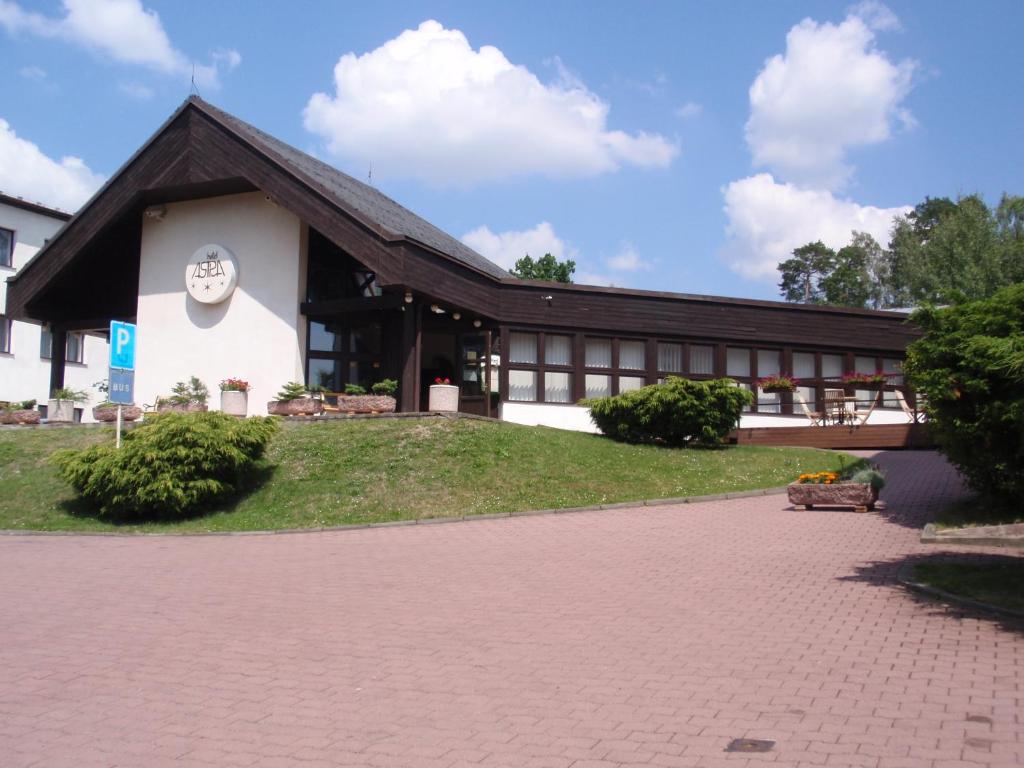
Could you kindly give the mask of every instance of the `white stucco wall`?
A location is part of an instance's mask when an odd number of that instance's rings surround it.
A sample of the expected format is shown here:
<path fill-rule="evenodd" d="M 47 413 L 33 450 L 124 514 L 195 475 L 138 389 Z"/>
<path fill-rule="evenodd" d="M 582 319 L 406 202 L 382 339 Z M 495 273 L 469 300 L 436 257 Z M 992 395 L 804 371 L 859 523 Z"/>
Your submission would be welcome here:
<path fill-rule="evenodd" d="M 503 402 L 499 408 L 499 418 L 509 422 L 531 426 L 545 426 L 562 429 L 594 433 L 599 431 L 590 417 L 589 410 L 581 406 L 510 402 Z M 742 414 L 740 426 L 744 428 L 762 427 L 809 426 L 809 421 L 806 417 L 800 416 L 761 414 Z M 905 423 L 909 420 L 900 410 L 884 409 L 876 409 L 868 420 L 869 424 Z"/>
<path fill-rule="evenodd" d="M 20 401 L 35 399 L 41 405 L 46 405 L 49 394 L 50 361 L 40 356 L 41 326 L 14 320 L 11 325 L 10 353 L 0 353 L 0 401 Z M 0 315 L 6 312 L 6 279 L 16 274 L 63 224 L 62 220 L 0 202 L 0 227 L 14 231 L 15 243 L 11 267 L 0 267 Z M 90 393 L 90 402 L 83 405 L 83 421 L 92 421 L 91 406 L 103 400 L 103 396 L 92 385 L 106 378 L 109 356 L 106 338 L 85 335 L 82 363 L 67 363 L 65 370 L 65 387 L 77 390 L 84 390 Z"/>
<path fill-rule="evenodd" d="M 249 394 L 249 415 L 266 414 L 266 404 L 286 381 L 302 380 L 305 324 L 298 307 L 304 290 L 304 234 L 300 219 L 267 201 L 260 192 L 169 204 L 163 220 L 147 218 L 143 221 L 137 324 L 136 403 L 153 404 L 158 395 L 168 395 L 175 383 L 196 374 L 210 389 L 210 410 L 219 409 L 219 381 L 230 377 L 245 379 L 253 386 Z M 197 247 L 214 243 L 228 248 L 238 261 L 238 284 L 232 295 L 220 304 L 207 305 L 190 298 L 185 287 L 185 266 Z"/>

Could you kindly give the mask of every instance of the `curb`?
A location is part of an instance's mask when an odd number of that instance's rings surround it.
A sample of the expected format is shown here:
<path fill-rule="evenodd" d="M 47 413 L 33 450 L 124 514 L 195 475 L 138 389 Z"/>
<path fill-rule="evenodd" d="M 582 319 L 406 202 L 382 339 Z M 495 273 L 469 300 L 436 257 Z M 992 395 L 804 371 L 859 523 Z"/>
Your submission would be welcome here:
<path fill-rule="evenodd" d="M 1017 619 L 1024 619 L 1024 612 L 1003 608 L 954 594 L 913 580 L 913 569 L 919 563 L 911 562 L 906 562 L 900 568 L 897 575 L 897 581 L 909 590 L 951 603 L 1006 617 Z"/>
<path fill-rule="evenodd" d="M 636 508 L 688 504 L 786 494 L 784 486 L 780 487 L 695 496 L 631 501 L 587 506 L 481 514 L 353 524 L 334 526 L 295 528 L 274 530 L 234 531 L 143 532 L 93 531 L 59 531 L 8 529 L 0 529 L 0 536 L 83 536 L 129 538 L 234 536 L 264 536 L 340 532 L 357 530 L 445 524 L 546 515 L 556 515 Z"/>
<path fill-rule="evenodd" d="M 934 523 L 929 523 L 924 526 L 920 539 L 921 543 L 932 544 L 979 546 L 1010 548 L 1024 548 L 1024 537 L 1018 536 L 1004 536 L 979 534 L 975 536 L 951 535 L 945 535 L 935 527 Z M 969 530 L 964 528 L 948 529 L 951 533 Z M 991 526 L 979 526 L 979 528 L 991 530 Z"/>

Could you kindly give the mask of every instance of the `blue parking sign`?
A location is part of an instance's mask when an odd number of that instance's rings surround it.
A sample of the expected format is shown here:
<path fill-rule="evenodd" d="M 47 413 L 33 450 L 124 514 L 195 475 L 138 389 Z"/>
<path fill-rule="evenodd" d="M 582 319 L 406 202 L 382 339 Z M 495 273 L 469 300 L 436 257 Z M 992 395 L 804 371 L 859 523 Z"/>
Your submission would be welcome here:
<path fill-rule="evenodd" d="M 110 325 L 110 365 L 111 369 L 135 370 L 135 352 L 136 326 L 131 323 L 112 321 Z"/>

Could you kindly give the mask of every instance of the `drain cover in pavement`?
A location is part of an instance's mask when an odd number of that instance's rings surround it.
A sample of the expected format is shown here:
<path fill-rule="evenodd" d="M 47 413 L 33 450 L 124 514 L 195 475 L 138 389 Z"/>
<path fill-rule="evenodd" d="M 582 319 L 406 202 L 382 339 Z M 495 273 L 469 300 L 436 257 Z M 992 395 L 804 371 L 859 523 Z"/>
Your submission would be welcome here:
<path fill-rule="evenodd" d="M 770 751 L 775 744 L 775 741 L 766 740 L 741 738 L 732 740 L 725 749 L 726 752 L 743 752 L 747 753 L 766 752 Z"/>

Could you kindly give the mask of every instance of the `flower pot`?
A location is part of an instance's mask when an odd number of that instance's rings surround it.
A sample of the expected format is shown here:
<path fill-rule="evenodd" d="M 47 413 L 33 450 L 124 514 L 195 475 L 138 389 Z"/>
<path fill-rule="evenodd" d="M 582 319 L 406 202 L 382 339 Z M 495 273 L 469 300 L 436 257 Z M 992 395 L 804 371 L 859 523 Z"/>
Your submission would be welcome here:
<path fill-rule="evenodd" d="M 773 385 L 767 386 L 761 386 L 760 388 L 762 392 L 767 393 L 778 393 L 793 392 L 794 388 L 793 387 Z"/>
<path fill-rule="evenodd" d="M 388 396 L 370 394 L 372 395 L 338 395 L 337 400 L 337 408 L 339 412 L 352 414 L 359 413 L 390 413 L 395 411 L 397 404 L 395 398 Z"/>
<path fill-rule="evenodd" d="M 429 399 L 428 410 L 434 412 L 457 412 L 459 403 L 459 389 L 457 386 L 445 384 L 435 384 L 430 386 L 429 391 Z"/>
<path fill-rule="evenodd" d="M 181 412 L 185 413 L 204 412 L 208 411 L 208 407 L 206 404 L 194 403 L 189 403 L 183 404 L 162 402 L 157 405 L 157 413 L 174 412 Z"/>
<path fill-rule="evenodd" d="M 41 416 L 40 412 L 34 409 L 13 410 L 12 414 L 14 423 L 26 425 L 29 424 L 40 424 Z"/>
<path fill-rule="evenodd" d="M 56 400 L 52 399 L 48 401 L 47 416 L 48 423 L 72 423 L 74 420 L 74 401 L 68 400 Z"/>
<path fill-rule="evenodd" d="M 245 418 L 247 415 L 247 392 L 235 390 L 223 390 L 221 393 L 221 411 L 227 414 Z"/>
<path fill-rule="evenodd" d="M 95 420 L 101 422 L 112 423 L 116 421 L 118 405 L 114 404 L 95 405 L 92 412 Z M 122 420 L 127 422 L 136 420 L 140 418 L 142 414 L 141 408 L 134 405 L 121 405 Z"/>
<path fill-rule="evenodd" d="M 323 412 L 324 408 L 322 400 L 310 397 L 302 397 L 291 400 L 283 401 L 269 401 L 267 405 L 268 413 L 272 415 L 291 416 L 304 416 L 315 415 Z"/>
<path fill-rule="evenodd" d="M 834 483 L 830 484 L 808 483 L 792 483 L 787 486 L 788 499 L 793 504 L 810 510 L 815 506 L 829 506 L 852 507 L 858 512 L 865 512 L 873 508 L 877 499 L 877 492 L 870 483 Z"/>

